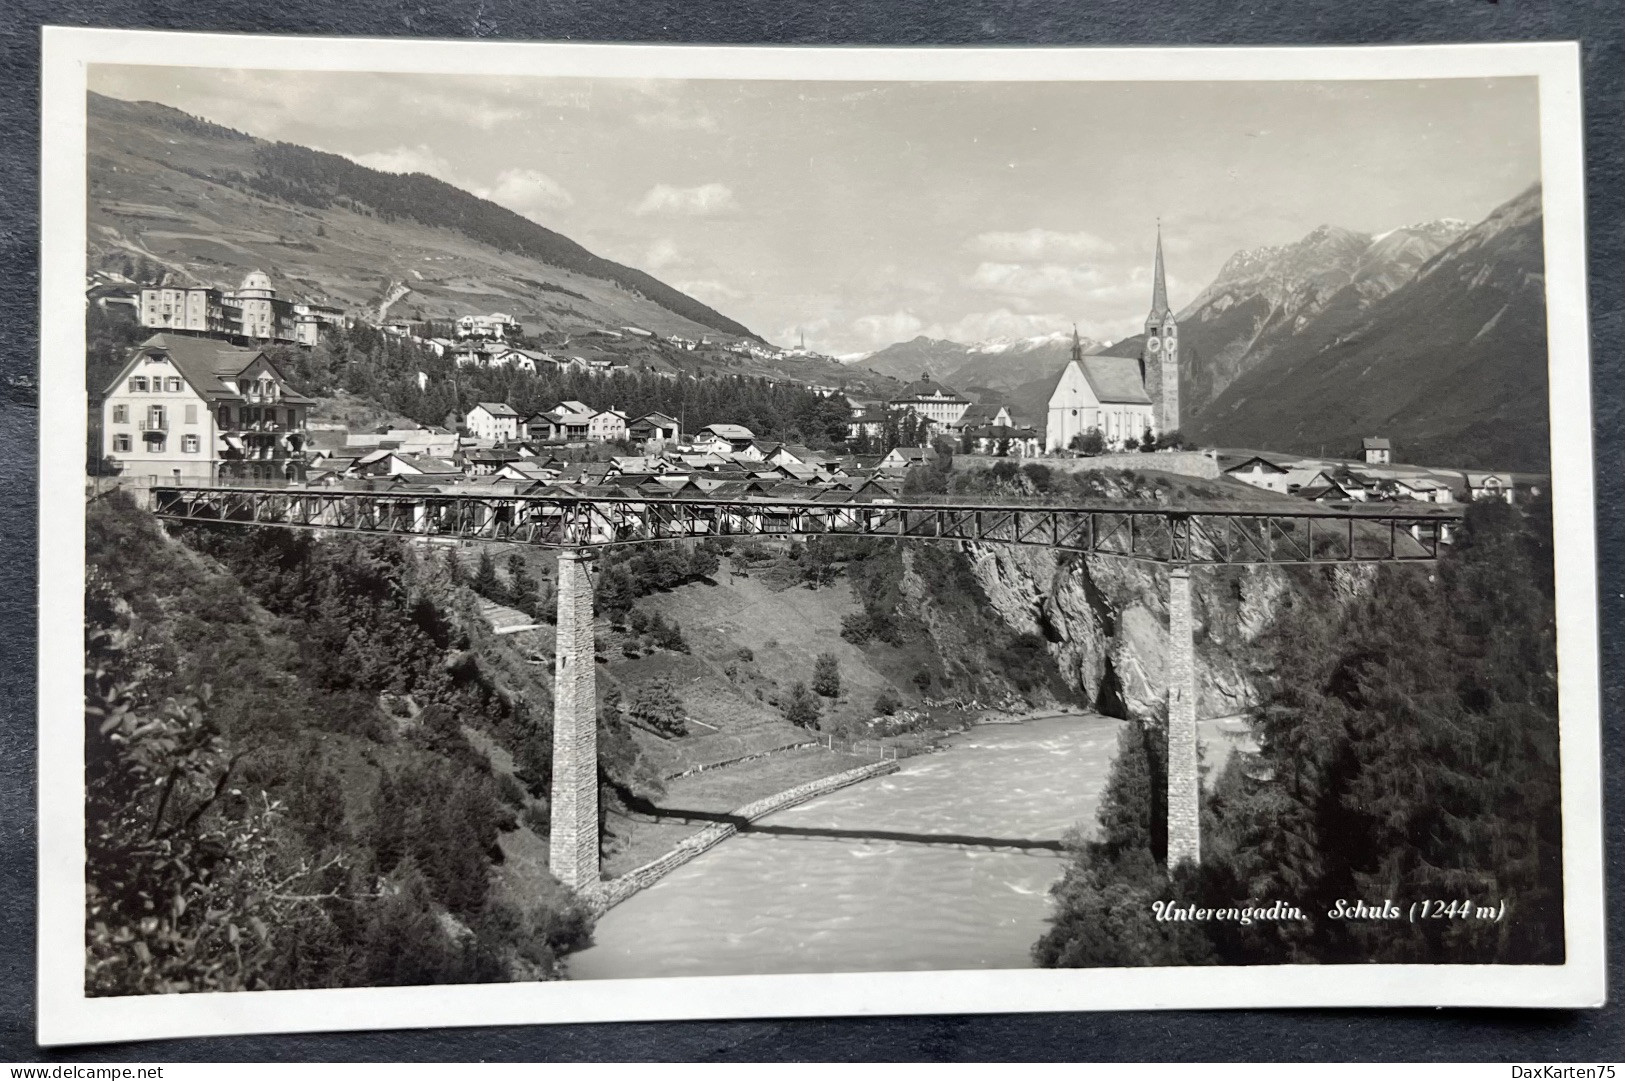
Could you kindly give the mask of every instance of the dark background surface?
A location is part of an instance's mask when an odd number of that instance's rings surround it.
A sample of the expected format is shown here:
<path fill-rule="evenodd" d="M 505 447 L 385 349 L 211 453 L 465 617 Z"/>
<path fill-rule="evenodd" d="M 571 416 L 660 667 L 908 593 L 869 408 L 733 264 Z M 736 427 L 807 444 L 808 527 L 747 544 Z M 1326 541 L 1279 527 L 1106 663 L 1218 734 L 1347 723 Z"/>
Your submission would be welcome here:
<path fill-rule="evenodd" d="M 1619 920 L 1608 927 L 1611 1004 L 1602 1011 L 1348 1010 L 1157 1012 L 543 1026 L 177 1040 L 39 1051 L 34 1045 L 35 813 L 35 604 L 52 602 L 50 586 L 40 596 L 35 576 L 36 418 L 27 392 L 6 391 L 5 378 L 37 374 L 39 29 L 42 24 L 379 37 L 814 45 L 1118 45 L 1404 43 L 1537 40 L 1581 40 L 1587 121 L 1590 290 L 1604 696 L 1604 771 L 1609 897 L 1620 898 L 1625 854 L 1621 647 L 1625 602 L 1620 359 L 1625 187 L 1625 25 L 1618 0 L 1256 0 L 1115 0 L 1111 2 L 930 0 L 864 4 L 846 0 L 597 0 L 411 0 L 284 0 L 275 4 L 8 0 L 0 24 L 0 416 L 0 763 L 0 1060 L 121 1061 L 526 1060 L 1500 1060 L 1520 1063 L 1619 1060 L 1625 1043 Z M 75 356 L 45 358 L 45 363 L 81 364 Z M 47 723 L 80 724 L 70 715 Z"/>

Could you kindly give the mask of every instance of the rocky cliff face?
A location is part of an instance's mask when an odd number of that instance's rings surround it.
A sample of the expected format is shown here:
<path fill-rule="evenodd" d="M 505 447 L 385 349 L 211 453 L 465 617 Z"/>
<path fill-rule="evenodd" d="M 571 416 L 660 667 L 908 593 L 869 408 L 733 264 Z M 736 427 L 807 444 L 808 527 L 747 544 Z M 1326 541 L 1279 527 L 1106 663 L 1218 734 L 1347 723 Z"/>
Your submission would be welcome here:
<path fill-rule="evenodd" d="M 1146 717 L 1160 708 L 1166 697 L 1167 597 L 1166 572 L 1161 568 L 1109 557 L 1078 557 L 1045 549 L 998 545 L 968 546 L 966 553 L 975 576 L 1003 620 L 1017 630 L 1044 636 L 1067 684 L 1107 714 Z M 1287 573 L 1276 567 L 1195 569 L 1195 618 L 1199 716 L 1212 718 L 1240 713 L 1255 701 L 1255 641 L 1272 622 L 1280 600 L 1292 586 Z M 1347 588 L 1358 590 L 1359 581 L 1351 578 Z"/>

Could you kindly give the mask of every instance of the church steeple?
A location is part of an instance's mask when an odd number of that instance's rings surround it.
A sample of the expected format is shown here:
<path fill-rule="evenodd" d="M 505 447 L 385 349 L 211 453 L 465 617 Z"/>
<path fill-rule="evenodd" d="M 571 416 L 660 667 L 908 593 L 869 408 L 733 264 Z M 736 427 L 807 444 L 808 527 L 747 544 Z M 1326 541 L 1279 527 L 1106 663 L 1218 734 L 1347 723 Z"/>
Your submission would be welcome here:
<path fill-rule="evenodd" d="M 1147 393 L 1154 406 L 1157 431 L 1162 434 L 1176 431 L 1180 428 L 1178 330 L 1168 298 L 1159 218 L 1157 225 L 1153 278 L 1153 296 L 1150 311 L 1145 322 L 1145 340 L 1141 355 L 1141 370 Z"/>
<path fill-rule="evenodd" d="M 1159 219 L 1157 225 L 1154 270 L 1153 296 L 1151 308 L 1153 317 L 1161 316 L 1169 311 L 1165 278 L 1163 253 Z"/>
<path fill-rule="evenodd" d="M 1081 341 L 1076 323 L 1074 324 L 1071 354 L 1071 360 L 1081 362 L 1082 352 Z"/>

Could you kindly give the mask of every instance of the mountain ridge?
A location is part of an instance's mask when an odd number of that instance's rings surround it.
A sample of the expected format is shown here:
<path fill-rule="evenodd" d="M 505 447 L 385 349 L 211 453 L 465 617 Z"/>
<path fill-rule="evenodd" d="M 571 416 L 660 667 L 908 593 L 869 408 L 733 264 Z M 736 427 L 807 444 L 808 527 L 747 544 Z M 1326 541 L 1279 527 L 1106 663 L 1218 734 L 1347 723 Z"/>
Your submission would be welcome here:
<path fill-rule="evenodd" d="M 1328 445 L 1349 452 L 1365 434 L 1389 436 L 1403 460 L 1476 467 L 1545 471 L 1549 466 L 1541 187 L 1537 182 L 1423 258 L 1406 281 L 1356 307 L 1345 302 L 1320 307 L 1294 340 L 1279 338 L 1274 348 L 1255 358 L 1188 419 L 1186 434 L 1207 442 L 1313 453 Z M 1207 358 L 1198 351 L 1181 385 L 1198 384 Z M 1431 247 L 1431 239 L 1405 253 L 1412 260 Z"/>

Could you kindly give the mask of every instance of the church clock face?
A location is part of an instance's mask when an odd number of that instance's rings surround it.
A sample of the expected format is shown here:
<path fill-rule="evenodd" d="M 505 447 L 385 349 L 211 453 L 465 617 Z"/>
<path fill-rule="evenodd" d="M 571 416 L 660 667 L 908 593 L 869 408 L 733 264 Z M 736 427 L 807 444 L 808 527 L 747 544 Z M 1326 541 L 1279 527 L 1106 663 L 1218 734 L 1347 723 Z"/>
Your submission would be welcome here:
<path fill-rule="evenodd" d="M 1161 347 L 1161 339 L 1155 336 L 1153 336 L 1148 339 L 1148 348 L 1154 352 L 1159 350 Z"/>

